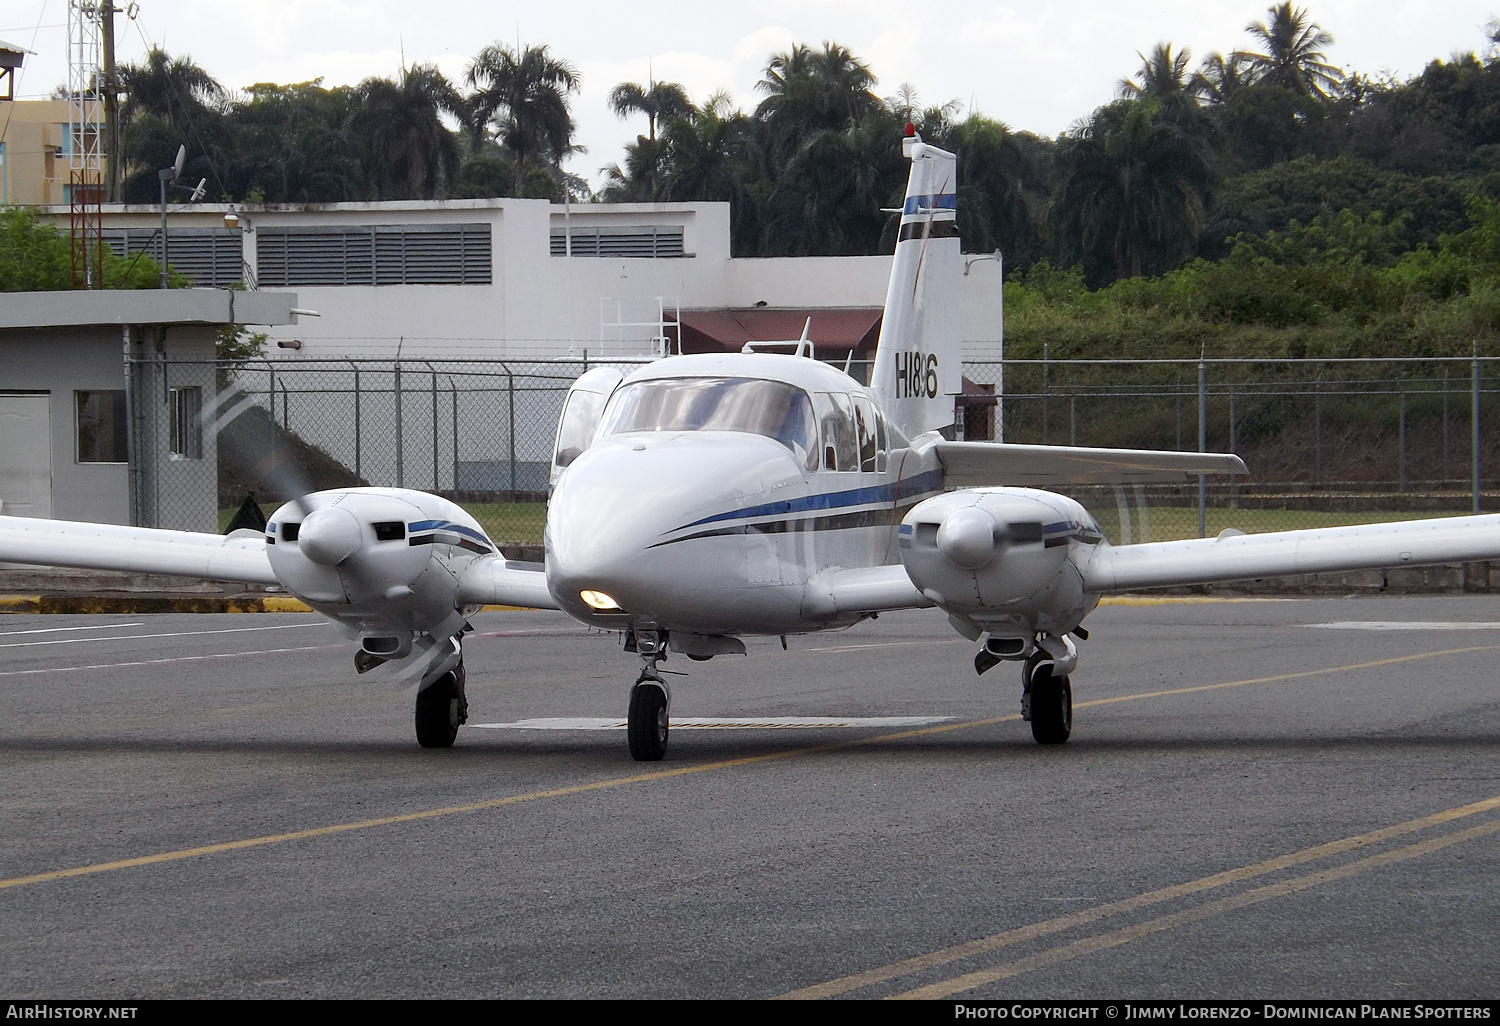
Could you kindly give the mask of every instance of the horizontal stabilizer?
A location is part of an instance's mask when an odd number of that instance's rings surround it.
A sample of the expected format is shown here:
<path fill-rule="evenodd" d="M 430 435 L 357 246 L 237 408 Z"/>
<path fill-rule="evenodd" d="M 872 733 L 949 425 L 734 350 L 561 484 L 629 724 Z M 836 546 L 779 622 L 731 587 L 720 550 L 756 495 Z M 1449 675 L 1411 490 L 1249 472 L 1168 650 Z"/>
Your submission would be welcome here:
<path fill-rule="evenodd" d="M 69 567 L 186 577 L 264 585 L 280 584 L 267 559 L 264 539 L 258 535 L 226 537 L 222 535 L 54 520 L 0 516 L 0 561 L 56 567 Z"/>
<path fill-rule="evenodd" d="M 874 612 L 897 609 L 929 607 L 934 604 L 923 595 L 911 581 L 903 564 L 873 567 L 833 570 L 820 574 L 808 582 L 804 596 L 803 615 L 812 618 L 830 617 L 841 613 Z"/>
<path fill-rule="evenodd" d="M 1106 593 L 1156 587 L 1200 584 L 1300 574 L 1335 572 L 1500 559 L 1500 514 L 1248 535 L 1223 535 L 1217 538 L 1117 546 L 1099 546 L 1090 562 L 1081 567 L 1087 592 Z"/>
<path fill-rule="evenodd" d="M 1046 487 L 1063 485 L 1180 482 L 1196 474 L 1248 474 L 1241 458 L 1233 454 L 1030 445 L 973 441 L 941 441 L 934 444 L 945 471 L 944 483 L 947 488 L 1006 486 Z"/>
<path fill-rule="evenodd" d="M 558 608 L 547 587 L 546 576 L 540 564 L 527 564 L 508 562 L 501 557 L 475 560 L 459 581 L 458 601 L 462 605 L 504 605 L 528 608 L 553 609 Z"/>

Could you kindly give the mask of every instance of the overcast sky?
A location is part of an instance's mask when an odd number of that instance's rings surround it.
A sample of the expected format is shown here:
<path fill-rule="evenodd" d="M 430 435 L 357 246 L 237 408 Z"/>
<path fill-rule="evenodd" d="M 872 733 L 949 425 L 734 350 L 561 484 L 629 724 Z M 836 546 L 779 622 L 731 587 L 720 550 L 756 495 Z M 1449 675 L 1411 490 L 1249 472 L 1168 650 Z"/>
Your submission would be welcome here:
<path fill-rule="evenodd" d="M 869 64 L 885 97 L 909 81 L 927 105 L 953 100 L 1016 128 L 1054 137 L 1114 95 L 1117 82 L 1140 66 L 1138 54 L 1165 40 L 1192 51 L 1194 64 L 1209 52 L 1247 47 L 1246 24 L 1267 17 L 1266 0 L 1163 0 L 1125 4 L 1103 0 L 997 3 L 946 0 L 766 0 L 737 4 L 651 0 L 510 4 L 428 0 L 142 0 L 136 21 L 117 20 L 120 60 L 139 61 L 149 42 L 196 61 L 227 87 L 322 78 L 326 85 L 351 84 L 371 75 L 394 76 L 403 62 L 432 62 L 457 81 L 475 52 L 489 42 L 544 44 L 577 67 L 583 90 L 573 103 L 579 140 L 589 151 L 570 162 L 570 169 L 598 183 L 598 168 L 621 160 L 623 146 L 645 130 L 644 118 L 622 123 L 606 109 L 608 91 L 621 81 L 681 81 L 696 101 L 724 88 L 747 110 L 761 98 L 754 87 L 768 56 L 797 42 L 839 41 Z M 1486 47 L 1484 26 L 1500 8 L 1471 0 L 1316 0 L 1307 5 L 1313 18 L 1336 38 L 1327 53 L 1333 64 L 1370 74 L 1415 75 L 1431 59 Z M 0 39 L 32 49 L 18 89 L 21 98 L 41 98 L 66 80 L 66 0 L 0 0 Z"/>

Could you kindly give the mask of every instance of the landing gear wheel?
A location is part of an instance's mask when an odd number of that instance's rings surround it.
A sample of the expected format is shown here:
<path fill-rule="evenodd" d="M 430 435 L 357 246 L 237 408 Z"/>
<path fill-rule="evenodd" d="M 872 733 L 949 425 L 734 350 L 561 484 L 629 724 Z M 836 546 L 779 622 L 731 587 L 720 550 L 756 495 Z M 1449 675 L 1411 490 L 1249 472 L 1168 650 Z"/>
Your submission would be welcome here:
<path fill-rule="evenodd" d="M 666 695 L 662 687 L 651 683 L 638 683 L 632 688 L 629 705 L 627 730 L 630 754 L 636 761 L 658 761 L 664 757 L 668 738 L 668 711 Z"/>
<path fill-rule="evenodd" d="M 446 673 L 435 682 L 418 693 L 415 708 L 415 724 L 418 743 L 423 748 L 447 748 L 453 746 L 460 724 L 466 720 L 467 706 L 463 688 L 462 667 L 457 670 Z"/>
<path fill-rule="evenodd" d="M 1032 670 L 1028 692 L 1031 729 L 1036 742 L 1043 744 L 1063 744 L 1070 738 L 1072 721 L 1072 698 L 1069 676 L 1054 676 L 1051 663 L 1040 663 Z"/>

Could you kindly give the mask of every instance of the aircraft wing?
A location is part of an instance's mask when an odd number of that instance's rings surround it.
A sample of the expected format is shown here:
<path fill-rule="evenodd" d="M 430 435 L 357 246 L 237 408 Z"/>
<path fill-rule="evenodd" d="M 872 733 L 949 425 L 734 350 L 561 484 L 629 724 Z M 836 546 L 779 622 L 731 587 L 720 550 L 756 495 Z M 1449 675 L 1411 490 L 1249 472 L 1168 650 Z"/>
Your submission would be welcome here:
<path fill-rule="evenodd" d="M 458 601 L 463 605 L 507 605 L 528 608 L 555 609 L 560 608 L 549 592 L 542 564 L 510 561 L 500 557 L 475 560 L 459 580 Z"/>
<path fill-rule="evenodd" d="M 1274 576 L 1500 559 L 1500 514 L 1248 535 L 1222 535 L 1217 538 L 1117 546 L 1100 546 L 1082 570 L 1086 590 L 1102 594 L 1136 589 L 1262 578 Z"/>
<path fill-rule="evenodd" d="M 996 486 L 1002 485 L 1040 487 L 1087 484 L 1126 484 L 1181 481 L 1196 474 L 1248 474 L 1244 461 L 1233 454 L 1032 445 L 971 441 L 962 442 L 938 441 L 934 446 L 945 471 L 944 485 L 950 488 Z"/>
<path fill-rule="evenodd" d="M 804 596 L 803 611 L 805 616 L 816 618 L 851 612 L 876 612 L 896 609 L 929 607 L 935 604 L 923 595 L 911 581 L 903 564 L 873 567 L 831 570 L 818 575 L 808 582 Z"/>
<path fill-rule="evenodd" d="M 0 516 L 0 561 L 56 567 L 71 567 L 188 577 L 266 585 L 280 584 L 267 559 L 262 536 L 233 536 L 42 519 Z"/>

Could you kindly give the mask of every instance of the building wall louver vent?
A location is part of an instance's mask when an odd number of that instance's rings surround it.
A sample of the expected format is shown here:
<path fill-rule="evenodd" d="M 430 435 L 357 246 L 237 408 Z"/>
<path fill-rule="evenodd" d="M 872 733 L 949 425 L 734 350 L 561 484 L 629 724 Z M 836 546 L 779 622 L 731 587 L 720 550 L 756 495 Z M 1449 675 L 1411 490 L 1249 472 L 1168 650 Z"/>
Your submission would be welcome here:
<path fill-rule="evenodd" d="M 649 226 L 593 227 L 576 227 L 571 230 L 572 256 L 577 257 L 676 258 L 684 257 L 684 228 L 680 226 Z M 552 257 L 566 256 L 567 233 L 565 229 L 553 227 L 551 231 L 550 250 Z"/>
<path fill-rule="evenodd" d="M 173 268 L 187 277 L 198 287 L 224 287 L 242 280 L 244 276 L 242 243 L 239 231 L 211 228 L 184 228 L 169 230 L 168 257 Z M 117 256 L 132 257 L 143 251 L 159 264 L 163 255 L 159 230 L 138 228 L 124 229 L 107 229 L 102 232 L 103 240 Z"/>
<path fill-rule="evenodd" d="M 492 245 L 490 224 L 420 225 L 381 225 L 340 228 L 268 228 L 257 231 L 258 281 L 262 287 L 430 284 L 483 285 L 492 284 Z"/>

